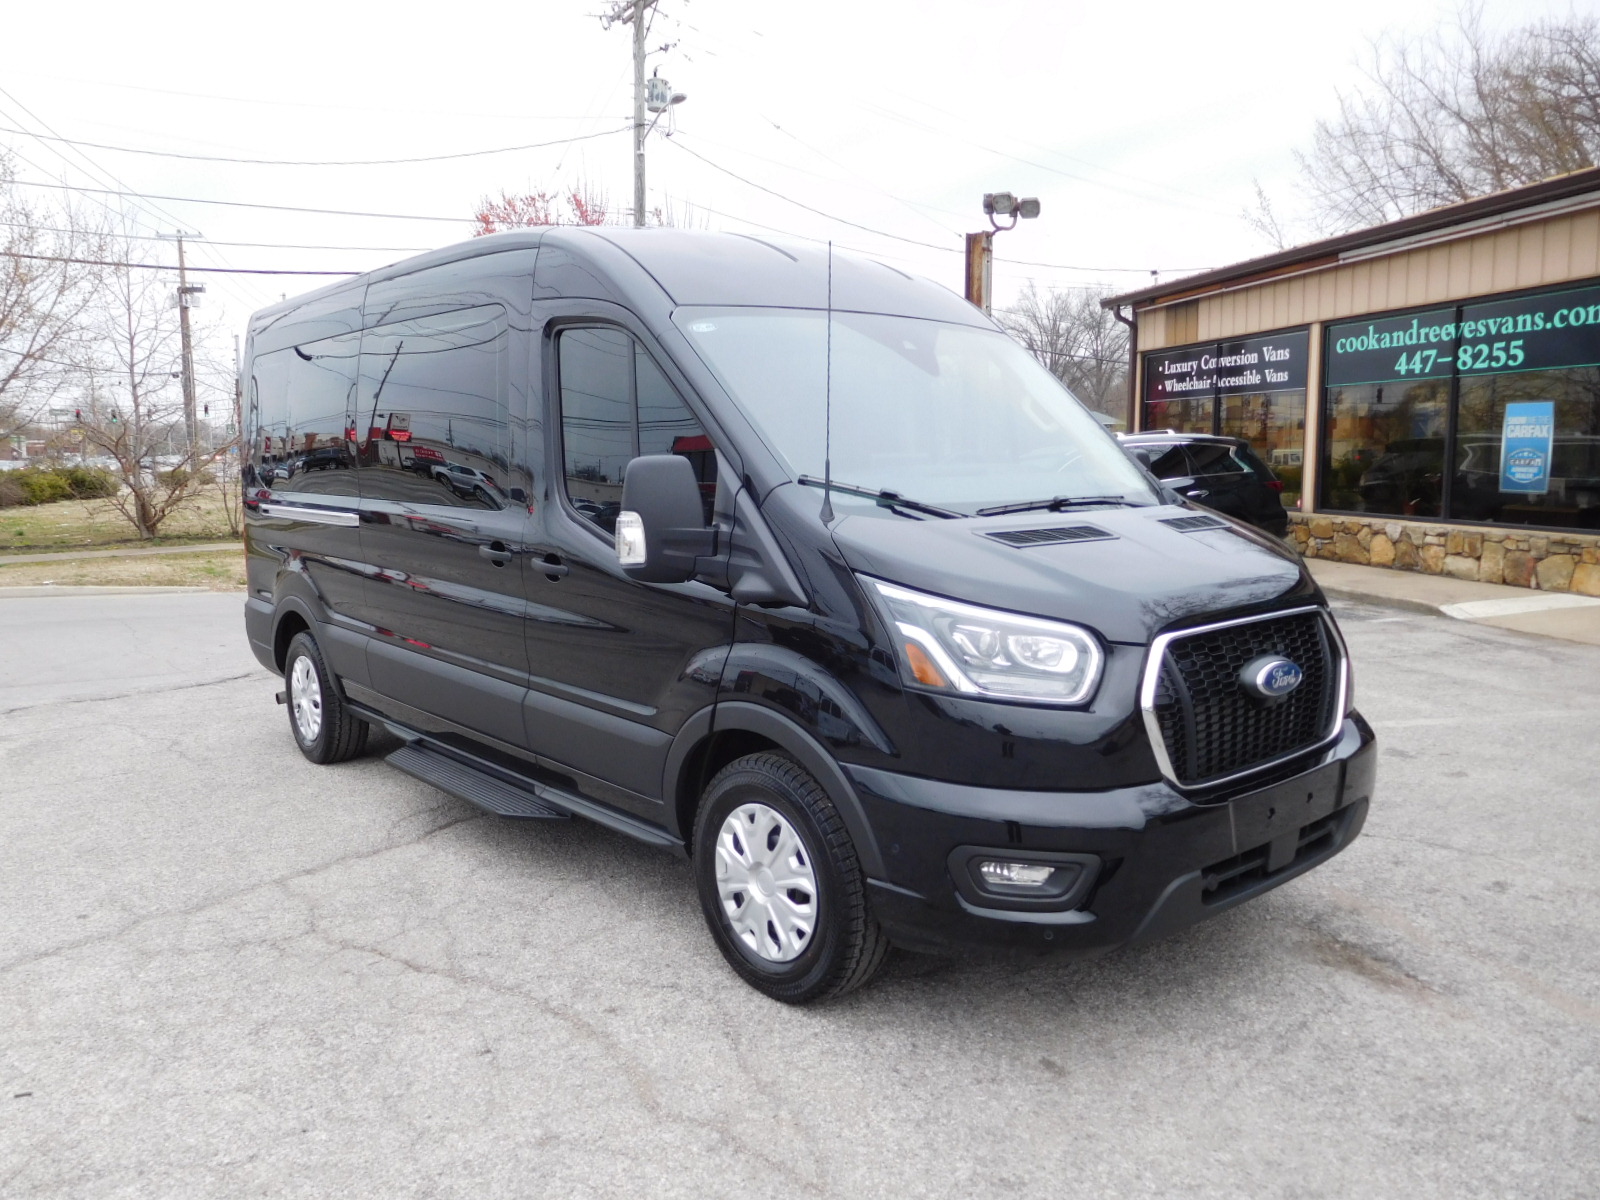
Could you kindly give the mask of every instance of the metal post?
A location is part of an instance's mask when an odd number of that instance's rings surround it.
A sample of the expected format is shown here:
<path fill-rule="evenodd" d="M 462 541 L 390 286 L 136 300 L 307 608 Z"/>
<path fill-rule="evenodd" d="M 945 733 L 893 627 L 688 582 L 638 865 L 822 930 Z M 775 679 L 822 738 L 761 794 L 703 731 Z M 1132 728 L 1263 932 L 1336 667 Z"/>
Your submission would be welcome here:
<path fill-rule="evenodd" d="M 990 313 L 992 285 L 992 231 L 977 233 L 968 233 L 965 240 L 966 250 L 966 275 L 965 298 L 986 313 Z"/>

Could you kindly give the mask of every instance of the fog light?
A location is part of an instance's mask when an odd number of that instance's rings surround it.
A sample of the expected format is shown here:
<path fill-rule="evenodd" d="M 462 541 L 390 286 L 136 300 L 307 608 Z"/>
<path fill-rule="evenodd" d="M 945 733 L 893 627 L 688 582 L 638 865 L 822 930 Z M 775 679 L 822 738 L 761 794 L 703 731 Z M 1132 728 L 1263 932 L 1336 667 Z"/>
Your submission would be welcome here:
<path fill-rule="evenodd" d="M 964 904 L 981 908 L 1046 911 L 1067 911 L 1084 901 L 1099 874 L 1100 860 L 1096 855 L 1075 852 L 959 846 L 950 852 L 948 863 L 953 882 Z"/>
<path fill-rule="evenodd" d="M 1045 889 L 1058 868 L 1052 865 L 990 860 L 982 860 L 977 865 L 978 873 L 985 885 L 1034 889 Z"/>

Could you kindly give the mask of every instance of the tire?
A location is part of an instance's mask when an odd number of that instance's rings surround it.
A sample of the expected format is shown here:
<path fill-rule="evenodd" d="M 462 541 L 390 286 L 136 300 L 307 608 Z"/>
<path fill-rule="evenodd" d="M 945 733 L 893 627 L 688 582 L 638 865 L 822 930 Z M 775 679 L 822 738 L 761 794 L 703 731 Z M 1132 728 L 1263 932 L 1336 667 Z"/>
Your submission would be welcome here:
<path fill-rule="evenodd" d="M 882 965 L 889 944 L 869 907 L 861 865 L 842 819 L 818 782 L 794 761 L 778 753 L 763 752 L 736 759 L 716 775 L 703 794 L 693 834 L 693 864 L 699 898 L 711 934 L 730 965 L 747 983 L 771 998 L 793 1005 L 837 998 L 866 984 Z M 809 904 L 799 901 L 809 891 Z"/>
<path fill-rule="evenodd" d="M 331 764 L 354 758 L 364 751 L 370 730 L 368 724 L 350 713 L 334 677 L 328 668 L 317 644 L 309 632 L 301 632 L 291 640 L 285 659 L 286 704 L 291 731 L 302 753 L 313 763 Z"/>

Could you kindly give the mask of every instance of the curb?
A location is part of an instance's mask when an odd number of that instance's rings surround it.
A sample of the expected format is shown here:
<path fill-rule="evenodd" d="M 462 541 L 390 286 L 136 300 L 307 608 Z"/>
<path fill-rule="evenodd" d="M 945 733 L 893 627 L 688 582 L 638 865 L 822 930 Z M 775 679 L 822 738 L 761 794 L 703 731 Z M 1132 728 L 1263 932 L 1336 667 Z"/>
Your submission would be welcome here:
<path fill-rule="evenodd" d="M 1448 616 L 1441 606 L 1410 597 L 1389 596 L 1319 582 L 1320 589 L 1329 597 L 1402 609 L 1438 617 Z"/>
<path fill-rule="evenodd" d="M 206 594 L 211 594 L 211 589 L 201 587 L 179 586 L 71 586 L 40 585 L 36 586 L 14 586 L 0 587 L 0 600 L 11 598 L 19 599 L 34 598 L 117 595 Z"/>
<path fill-rule="evenodd" d="M 28 564 L 128 557 L 155 557 L 177 554 L 209 553 L 236 550 L 243 554 L 243 542 L 224 542 L 160 547 L 134 547 L 112 550 L 99 550 L 87 549 L 72 551 L 35 554 L 0 554 L 0 569 L 9 564 Z"/>

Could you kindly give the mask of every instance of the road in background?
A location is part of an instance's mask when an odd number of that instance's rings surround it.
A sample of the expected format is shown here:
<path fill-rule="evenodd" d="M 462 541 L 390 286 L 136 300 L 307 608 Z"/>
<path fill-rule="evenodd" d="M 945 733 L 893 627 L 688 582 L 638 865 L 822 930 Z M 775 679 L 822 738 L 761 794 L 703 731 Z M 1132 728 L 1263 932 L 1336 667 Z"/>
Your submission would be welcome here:
<path fill-rule="evenodd" d="M 514 823 L 486 817 L 371 758 L 325 769 L 304 762 L 245 643 L 239 596 L 167 595 L 0 600 L 0 1193 L 9 1196 L 338 1195 L 343 1196 L 644 1195 L 1590 1196 L 1600 1167 L 1600 907 L 1597 903 L 1600 650 L 1370 605 L 1339 607 L 1357 666 L 1356 699 L 1381 734 L 1379 790 L 1363 837 L 1324 868 L 1177 937 L 1095 961 L 898 958 L 874 986 L 835 1005 L 795 1011 L 739 984 L 705 934 L 685 864 L 584 822 Z"/>

